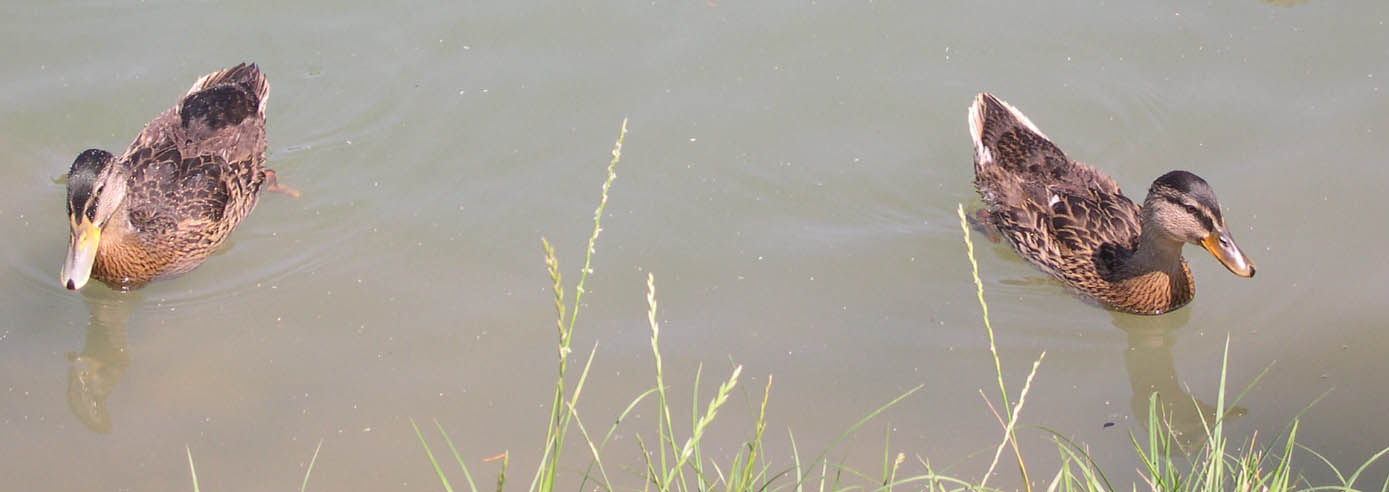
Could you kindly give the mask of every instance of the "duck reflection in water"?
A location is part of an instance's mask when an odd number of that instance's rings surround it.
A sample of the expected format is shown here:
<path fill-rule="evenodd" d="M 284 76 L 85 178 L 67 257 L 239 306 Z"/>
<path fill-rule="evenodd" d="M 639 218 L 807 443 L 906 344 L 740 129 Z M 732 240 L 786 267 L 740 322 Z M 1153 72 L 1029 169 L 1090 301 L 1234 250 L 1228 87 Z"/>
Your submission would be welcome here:
<path fill-rule="evenodd" d="M 138 294 L 114 292 L 108 289 L 88 289 L 83 296 L 89 311 L 89 319 L 84 346 L 80 352 L 68 352 L 69 365 L 67 387 L 67 400 L 72 413 L 88 428 L 99 433 L 110 433 L 113 427 L 106 400 L 122 380 L 130 361 L 127 340 L 127 324 L 134 307 L 139 305 L 144 298 Z"/>
<path fill-rule="evenodd" d="M 1161 317 L 1140 316 L 1113 313 L 1115 326 L 1127 332 L 1128 342 L 1124 357 L 1132 392 L 1131 403 L 1133 414 L 1139 423 L 1147 424 L 1151 396 L 1156 393 L 1159 405 L 1159 414 L 1183 453 L 1189 454 L 1207 440 L 1206 429 L 1216 423 L 1217 411 L 1216 407 L 1191 394 L 1179 379 L 1172 354 L 1172 347 L 1176 337 L 1174 333 L 1189 322 L 1192 308 L 1178 310 Z M 1246 408 L 1235 406 L 1227 408 L 1224 417 L 1226 423 L 1248 414 Z"/>

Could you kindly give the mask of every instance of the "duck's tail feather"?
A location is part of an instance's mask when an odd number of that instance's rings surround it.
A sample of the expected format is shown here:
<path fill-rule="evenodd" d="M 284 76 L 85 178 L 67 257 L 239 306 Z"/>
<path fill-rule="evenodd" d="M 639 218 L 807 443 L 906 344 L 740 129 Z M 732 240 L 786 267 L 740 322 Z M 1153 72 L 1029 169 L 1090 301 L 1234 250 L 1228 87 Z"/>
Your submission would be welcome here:
<path fill-rule="evenodd" d="M 240 125 L 245 119 L 254 115 L 264 118 L 269 88 L 268 80 L 255 64 L 242 64 L 202 76 L 190 89 L 181 104 L 179 111 L 183 127 L 196 136 L 208 134 L 230 126 Z"/>
<path fill-rule="evenodd" d="M 268 99 L 269 87 L 268 80 L 255 63 L 241 63 L 236 66 L 216 71 L 203 76 L 194 83 L 184 97 L 189 97 L 201 91 L 225 85 L 231 85 L 238 86 L 254 97 L 258 113 L 264 114 L 266 103 Z"/>
<path fill-rule="evenodd" d="M 968 117 L 970 133 L 974 145 L 976 174 L 987 168 L 998 166 L 1011 173 L 1029 172 L 1032 164 L 1042 164 L 1044 169 L 1070 165 L 1069 160 L 1027 116 L 1011 105 L 987 92 L 978 94 L 970 107 Z"/>

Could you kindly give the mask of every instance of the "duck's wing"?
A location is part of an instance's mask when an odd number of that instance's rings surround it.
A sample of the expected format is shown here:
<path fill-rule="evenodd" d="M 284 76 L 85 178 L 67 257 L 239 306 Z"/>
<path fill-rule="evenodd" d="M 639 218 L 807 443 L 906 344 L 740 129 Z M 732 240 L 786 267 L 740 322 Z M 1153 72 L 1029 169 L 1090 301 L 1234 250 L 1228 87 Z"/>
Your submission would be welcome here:
<path fill-rule="evenodd" d="M 166 140 L 157 144 L 137 149 L 127 157 L 131 172 L 128 188 L 129 211 L 131 224 L 143 237 L 157 237 L 167 241 L 199 241 L 198 236 L 218 229 L 226 216 L 233 196 L 227 178 L 229 165 L 218 155 L 198 155 L 186 157 L 172 141 Z"/>
<path fill-rule="evenodd" d="M 266 150 L 265 110 L 269 89 L 268 80 L 255 64 L 243 64 L 208 74 L 198 79 L 178 103 L 149 122 L 127 150 L 127 155 L 145 148 L 158 147 L 172 141 L 183 156 L 216 155 L 229 164 L 249 163 L 258 168 L 263 163 Z"/>
<path fill-rule="evenodd" d="M 1022 113 L 1007 103 L 988 93 L 981 93 L 976 98 L 969 111 L 970 130 L 975 152 L 976 175 L 1000 173 L 1010 175 L 1014 179 L 1031 182 L 1044 183 L 1058 180 L 1070 173 L 1073 162 Z"/>
<path fill-rule="evenodd" d="M 1020 111 L 991 94 L 981 93 L 971 106 L 969 113 L 970 130 L 975 152 L 976 187 L 1004 232 L 1019 251 L 1045 269 L 1055 270 L 1066 263 L 1090 257 L 1108 244 L 1114 245 L 1116 254 L 1135 246 L 1140 229 L 1139 208 L 1123 194 L 1112 178 L 1084 164 L 1072 160 Z"/>
<path fill-rule="evenodd" d="M 1117 248 L 1117 250 L 1107 254 L 1125 254 L 1136 247 L 1141 231 L 1140 208 L 1121 193 L 1111 192 L 1097 186 L 1080 189 L 1070 187 L 1056 190 L 1050 199 L 1049 214 L 1053 233 L 1057 242 L 1068 250 L 1079 253 L 1091 253 L 1107 248 Z M 1107 267 L 1113 261 L 1105 261 L 1103 267 Z"/>
<path fill-rule="evenodd" d="M 238 160 L 238 155 L 254 151 L 245 144 L 264 139 L 264 126 L 265 110 L 269 89 L 268 80 L 255 64 L 242 64 L 203 76 L 192 86 L 179 105 L 179 123 L 186 135 L 198 148 L 193 153 L 205 153 L 209 150 L 220 152 L 229 151 L 232 155 L 228 156 L 229 161 Z"/>

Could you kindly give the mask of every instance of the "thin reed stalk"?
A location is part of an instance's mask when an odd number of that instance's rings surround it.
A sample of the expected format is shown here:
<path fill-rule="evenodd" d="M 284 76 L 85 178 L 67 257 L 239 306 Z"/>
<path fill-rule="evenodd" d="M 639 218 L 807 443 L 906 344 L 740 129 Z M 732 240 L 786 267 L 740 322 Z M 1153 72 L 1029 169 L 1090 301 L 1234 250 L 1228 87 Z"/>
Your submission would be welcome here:
<path fill-rule="evenodd" d="M 1014 408 L 1010 403 L 1001 366 L 1001 362 L 996 345 L 994 332 L 992 328 L 977 261 L 974 254 L 974 246 L 971 239 L 965 213 L 962 204 L 957 204 L 957 209 L 968 257 L 972 268 L 972 277 L 976 287 L 978 301 L 981 307 L 983 320 L 988 336 L 989 346 L 995 365 L 997 379 L 1004 407 L 1013 409 L 1007 426 L 1005 442 L 1011 442 L 1026 489 L 1031 492 L 1031 481 L 1024 461 L 1017 443 L 1014 428 L 1018 412 L 1021 408 L 1021 400 L 1018 407 Z M 981 479 L 980 488 L 985 486 L 999 455 L 995 454 L 994 464 L 990 466 L 990 471 Z M 1045 354 L 1034 363 L 1033 372 L 1028 378 L 1029 385 L 1037 368 Z"/>
<path fill-rule="evenodd" d="M 592 271 L 592 258 L 596 250 L 596 242 L 602 230 L 601 224 L 603 213 L 609 198 L 609 191 L 616 176 L 616 167 L 621 158 L 621 149 L 627 133 L 628 120 L 624 117 L 618 138 L 614 144 L 606 178 L 603 184 L 599 203 L 594 212 L 594 226 L 588 241 L 584 264 L 580 272 L 567 324 L 564 320 L 565 308 L 563 283 L 554 249 L 547 239 L 541 238 L 547 269 L 552 279 L 556 302 L 559 343 L 559 358 L 558 373 L 543 458 L 531 485 L 531 490 L 551 491 L 555 489 L 560 457 L 568 427 L 575 414 L 566 410 L 575 404 L 583 386 L 583 376 L 575 388 L 575 398 L 566 403 L 565 396 L 568 357 L 571 352 L 572 339 L 588 276 Z M 591 365 L 593 353 L 588 360 Z"/>

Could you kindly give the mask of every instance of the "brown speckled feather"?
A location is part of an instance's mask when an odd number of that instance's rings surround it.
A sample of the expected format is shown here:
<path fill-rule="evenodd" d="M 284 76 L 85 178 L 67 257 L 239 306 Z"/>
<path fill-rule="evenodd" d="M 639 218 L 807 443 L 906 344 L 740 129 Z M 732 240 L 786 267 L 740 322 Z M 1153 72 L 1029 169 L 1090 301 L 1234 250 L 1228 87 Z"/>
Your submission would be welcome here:
<path fill-rule="evenodd" d="M 1071 160 L 1023 114 L 998 98 L 986 93 L 979 95 L 969 112 L 970 132 L 975 144 L 975 185 L 987 207 L 991 224 L 996 227 L 1022 257 L 1062 281 L 1070 288 L 1117 310 L 1148 313 L 1165 311 L 1189 301 L 1195 291 L 1188 272 L 1185 278 L 1136 278 L 1119 267 L 1138 247 L 1142 228 L 1140 207 L 1123 195 L 1117 184 L 1108 176 L 1084 164 Z M 1166 282 L 1176 285 L 1155 287 L 1146 284 Z M 1159 295 L 1149 295 L 1148 288 L 1165 291 Z"/>
<path fill-rule="evenodd" d="M 148 123 L 115 165 L 125 167 L 128 191 L 122 212 L 126 219 L 109 228 L 93 267 L 92 276 L 109 283 L 132 288 L 157 277 L 183 273 L 197 266 L 222 244 L 233 228 L 252 211 L 266 177 L 264 164 L 266 151 L 265 110 L 269 82 L 254 64 L 243 64 L 201 77 L 177 104 Z"/>

